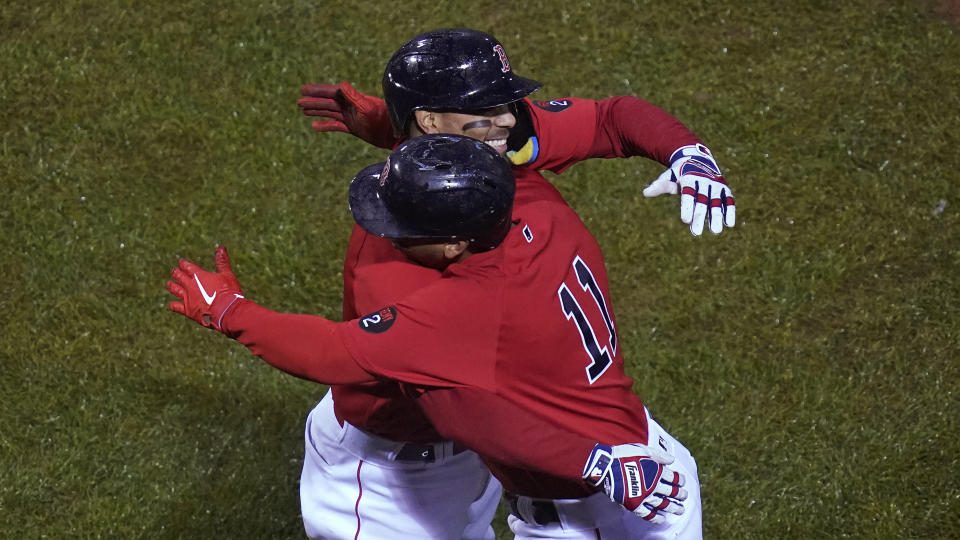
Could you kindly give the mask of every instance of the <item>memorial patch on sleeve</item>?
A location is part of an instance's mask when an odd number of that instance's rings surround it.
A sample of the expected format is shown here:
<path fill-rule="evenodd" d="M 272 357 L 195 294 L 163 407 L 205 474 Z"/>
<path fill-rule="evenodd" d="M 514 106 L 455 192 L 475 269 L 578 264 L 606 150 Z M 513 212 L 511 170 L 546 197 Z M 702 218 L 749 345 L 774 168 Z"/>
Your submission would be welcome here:
<path fill-rule="evenodd" d="M 396 307 L 391 306 L 387 306 L 378 311 L 365 316 L 359 319 L 358 323 L 361 329 L 367 332 L 377 334 L 387 331 L 393 324 L 396 319 L 397 313 Z"/>

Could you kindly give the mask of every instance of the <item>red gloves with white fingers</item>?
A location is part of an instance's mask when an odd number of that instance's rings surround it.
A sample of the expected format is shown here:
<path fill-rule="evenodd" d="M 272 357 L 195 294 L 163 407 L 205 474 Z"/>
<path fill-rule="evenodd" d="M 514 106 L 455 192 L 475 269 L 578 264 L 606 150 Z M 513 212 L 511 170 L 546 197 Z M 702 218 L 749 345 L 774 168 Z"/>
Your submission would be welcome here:
<path fill-rule="evenodd" d="M 171 271 L 172 280 L 166 283 L 166 289 L 181 300 L 168 303 L 172 311 L 182 314 L 204 326 L 223 332 L 222 324 L 225 314 L 238 300 L 244 298 L 239 284 L 231 269 L 229 256 L 225 247 L 220 245 L 215 251 L 215 272 L 207 272 L 192 262 L 181 258 L 178 266 Z"/>
<path fill-rule="evenodd" d="M 347 82 L 342 82 L 338 85 L 322 84 L 309 84 L 301 87 L 301 93 L 304 97 L 297 102 L 305 116 L 315 116 L 329 119 L 322 121 L 318 120 L 312 123 L 312 128 L 319 132 L 337 131 L 351 134 L 377 147 L 391 149 L 400 141 L 393 134 L 387 107 L 382 99 L 360 93 Z"/>

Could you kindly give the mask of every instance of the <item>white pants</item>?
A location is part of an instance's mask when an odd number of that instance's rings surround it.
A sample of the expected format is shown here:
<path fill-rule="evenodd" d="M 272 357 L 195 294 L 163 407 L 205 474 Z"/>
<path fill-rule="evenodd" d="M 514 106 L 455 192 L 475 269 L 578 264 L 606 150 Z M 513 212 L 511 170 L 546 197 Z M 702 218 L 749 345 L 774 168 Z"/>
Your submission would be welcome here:
<path fill-rule="evenodd" d="M 501 490 L 499 482 L 493 478 L 475 453 L 466 450 L 455 454 L 453 442 L 433 444 L 432 460 L 413 461 L 402 451 L 404 444 L 371 435 L 345 422 L 342 428 L 334 415 L 332 395 L 328 393 L 308 416 L 305 431 L 305 454 L 300 486 L 301 510 L 307 537 L 335 540 L 461 540 L 494 540 L 491 523 L 500 499 Z"/>
<path fill-rule="evenodd" d="M 598 493 L 582 499 L 537 500 L 520 496 L 517 505 L 523 512 L 532 512 L 533 505 L 552 504 L 560 521 L 543 525 L 536 524 L 532 515 L 518 516 L 511 514 L 507 519 L 516 540 L 539 539 L 626 540 L 662 540 L 671 539 L 702 540 L 702 507 L 696 461 L 685 447 L 662 428 L 647 412 L 648 428 L 648 446 L 659 446 L 674 456 L 676 460 L 670 465 L 684 475 L 688 497 L 684 503 L 685 512 L 681 515 L 665 514 L 668 522 L 658 525 L 645 521 L 610 500 L 606 494 Z"/>

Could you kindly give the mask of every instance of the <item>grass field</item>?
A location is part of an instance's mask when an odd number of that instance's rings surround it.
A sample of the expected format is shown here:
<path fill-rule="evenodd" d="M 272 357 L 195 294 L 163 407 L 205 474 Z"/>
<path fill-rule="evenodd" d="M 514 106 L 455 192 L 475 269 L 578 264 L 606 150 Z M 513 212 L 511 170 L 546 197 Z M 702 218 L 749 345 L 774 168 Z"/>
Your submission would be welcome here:
<path fill-rule="evenodd" d="M 378 2 L 11 1 L 0 4 L 0 342 L 0 538 L 302 538 L 297 495 L 304 417 L 325 389 L 274 371 L 237 344 L 167 311 L 163 282 L 180 255 L 210 266 L 215 244 L 227 244 L 247 296 L 276 309 L 339 316 L 341 260 L 351 222 L 345 197 L 352 174 L 386 154 L 346 135 L 315 135 L 295 106 L 301 83 L 346 81 L 377 95 L 383 66 L 394 49 L 421 30 L 472 25 L 502 39 L 517 73 L 545 82 L 535 98 L 641 96 L 667 109 L 698 133 L 713 150 L 737 196 L 738 226 L 715 237 L 693 238 L 681 223 L 676 199 L 645 200 L 639 191 L 661 171 L 659 165 L 640 159 L 582 163 L 553 180 L 605 248 L 629 370 L 653 412 L 698 457 L 708 538 L 960 538 L 960 189 L 960 34 L 955 3 L 920 0 L 593 2 L 528 2 L 518 9 L 499 2 L 408 1 L 389 8 Z"/>

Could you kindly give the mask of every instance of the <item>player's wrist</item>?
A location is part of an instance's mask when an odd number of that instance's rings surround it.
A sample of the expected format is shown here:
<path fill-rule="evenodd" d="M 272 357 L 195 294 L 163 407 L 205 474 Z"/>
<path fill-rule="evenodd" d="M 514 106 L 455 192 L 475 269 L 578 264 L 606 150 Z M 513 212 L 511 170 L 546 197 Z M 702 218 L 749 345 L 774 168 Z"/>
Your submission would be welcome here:
<path fill-rule="evenodd" d="M 224 295 L 223 301 L 218 310 L 212 313 L 212 318 L 216 319 L 214 328 L 232 338 L 236 338 L 239 333 L 243 331 L 243 323 L 245 316 L 249 311 L 251 305 L 257 305 L 256 303 L 246 298 L 241 294 Z"/>
<path fill-rule="evenodd" d="M 690 174 L 726 184 L 722 173 L 710 149 L 700 142 L 678 148 L 671 156 L 671 168 L 674 172 L 676 179 L 682 183 L 689 180 Z"/>
<path fill-rule="evenodd" d="M 671 155 L 670 160 L 671 164 L 675 164 L 680 160 L 691 157 L 700 159 L 705 161 L 715 168 L 718 174 L 721 173 L 712 153 L 708 147 L 701 143 L 695 143 L 677 148 Z"/>
<path fill-rule="evenodd" d="M 584 465 L 582 478 L 587 485 L 594 488 L 599 488 L 603 482 L 604 478 L 609 474 L 609 470 L 613 460 L 612 446 L 597 442 L 594 446 L 589 455 Z"/>

